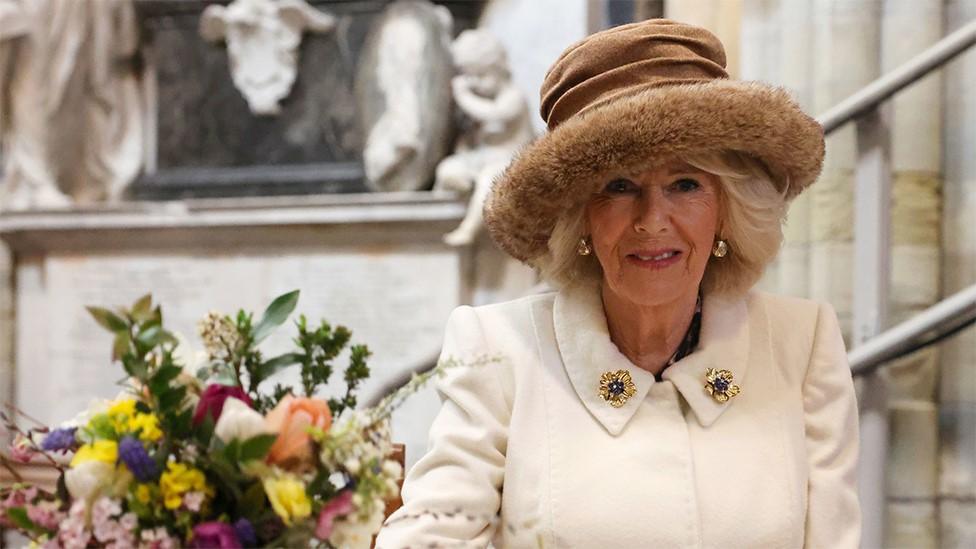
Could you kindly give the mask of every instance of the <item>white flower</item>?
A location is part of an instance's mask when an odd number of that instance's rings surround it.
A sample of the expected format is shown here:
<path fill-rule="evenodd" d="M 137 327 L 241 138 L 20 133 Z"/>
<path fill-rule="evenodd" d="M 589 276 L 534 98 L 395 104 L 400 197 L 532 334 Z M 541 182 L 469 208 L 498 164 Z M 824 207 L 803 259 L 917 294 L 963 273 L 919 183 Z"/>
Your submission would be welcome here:
<path fill-rule="evenodd" d="M 347 515 L 336 521 L 328 541 L 333 546 L 339 549 L 368 549 L 371 545 L 373 537 L 379 530 L 384 520 L 384 511 L 383 506 L 379 505 L 369 518 L 362 522 L 356 514 Z"/>
<path fill-rule="evenodd" d="M 113 466 L 102 461 L 92 460 L 83 462 L 71 468 L 65 472 L 65 483 L 68 490 L 74 500 L 84 500 L 89 501 L 102 490 L 111 484 L 114 476 Z"/>
<path fill-rule="evenodd" d="M 241 400 L 234 398 L 226 398 L 220 417 L 215 426 L 215 435 L 226 444 L 235 439 L 246 440 L 258 435 L 268 433 L 268 429 L 265 425 L 264 417 Z"/>
<path fill-rule="evenodd" d="M 353 458 L 348 458 L 344 463 L 344 468 L 351 474 L 355 476 L 359 474 L 360 470 L 360 460 Z"/>

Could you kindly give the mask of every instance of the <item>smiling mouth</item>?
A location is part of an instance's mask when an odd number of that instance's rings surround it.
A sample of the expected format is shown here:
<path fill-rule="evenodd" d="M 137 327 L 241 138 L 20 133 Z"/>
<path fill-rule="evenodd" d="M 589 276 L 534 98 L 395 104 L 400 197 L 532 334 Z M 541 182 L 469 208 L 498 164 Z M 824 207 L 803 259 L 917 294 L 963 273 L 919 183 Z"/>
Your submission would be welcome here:
<path fill-rule="evenodd" d="M 664 251 L 638 252 L 626 255 L 629 262 L 642 267 L 655 268 L 664 268 L 676 263 L 682 254 L 679 250 L 668 250 Z"/>

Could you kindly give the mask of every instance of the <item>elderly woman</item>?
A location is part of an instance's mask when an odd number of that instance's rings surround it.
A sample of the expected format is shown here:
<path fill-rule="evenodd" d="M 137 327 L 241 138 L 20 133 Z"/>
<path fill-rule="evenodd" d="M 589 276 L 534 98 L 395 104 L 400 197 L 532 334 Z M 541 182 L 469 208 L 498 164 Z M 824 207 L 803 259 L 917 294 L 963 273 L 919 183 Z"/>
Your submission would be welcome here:
<path fill-rule="evenodd" d="M 430 431 L 430 449 L 408 475 L 402 493 L 405 506 L 389 519 L 376 544 L 383 549 L 441 546 L 552 547 L 782 547 L 855 548 L 859 541 L 859 510 L 855 487 L 857 417 L 853 385 L 835 312 L 827 305 L 750 290 L 778 251 L 787 202 L 817 178 L 824 154 L 822 129 L 782 91 L 762 84 L 729 81 L 721 42 L 703 29 L 663 19 L 617 27 L 593 35 L 567 49 L 547 74 L 542 91 L 542 114 L 551 131 L 523 152 L 494 185 L 484 219 L 497 243 L 510 254 L 535 266 L 559 291 L 501 304 L 455 310 L 449 321 L 443 354 L 460 358 L 496 356 L 494 364 L 453 369 L 439 386 L 445 402 Z"/>

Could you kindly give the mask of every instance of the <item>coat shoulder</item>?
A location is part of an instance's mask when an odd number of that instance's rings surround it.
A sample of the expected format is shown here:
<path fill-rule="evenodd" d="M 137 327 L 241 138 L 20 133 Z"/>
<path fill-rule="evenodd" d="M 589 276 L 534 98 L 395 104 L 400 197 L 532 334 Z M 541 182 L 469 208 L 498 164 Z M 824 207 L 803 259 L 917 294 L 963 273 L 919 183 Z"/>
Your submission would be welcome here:
<path fill-rule="evenodd" d="M 532 321 L 533 312 L 540 308 L 551 310 L 556 295 L 554 291 L 527 296 L 504 302 L 473 307 L 484 326 L 493 329 L 497 329 L 505 325 L 520 324 Z"/>
<path fill-rule="evenodd" d="M 757 305 L 764 309 L 771 321 L 786 318 L 797 320 L 806 319 L 815 322 L 823 303 L 811 299 L 775 294 L 757 290 L 749 291 L 747 298 L 751 309 Z"/>
<path fill-rule="evenodd" d="M 817 337 L 818 326 L 822 321 L 821 316 L 825 314 L 834 315 L 833 309 L 827 304 L 814 300 L 790 296 L 779 295 L 758 291 L 753 291 L 748 294 L 747 300 L 750 311 L 751 322 L 754 329 L 759 324 L 780 364 L 789 364 L 795 367 L 789 377 L 798 376 L 802 378 L 811 357 Z"/>

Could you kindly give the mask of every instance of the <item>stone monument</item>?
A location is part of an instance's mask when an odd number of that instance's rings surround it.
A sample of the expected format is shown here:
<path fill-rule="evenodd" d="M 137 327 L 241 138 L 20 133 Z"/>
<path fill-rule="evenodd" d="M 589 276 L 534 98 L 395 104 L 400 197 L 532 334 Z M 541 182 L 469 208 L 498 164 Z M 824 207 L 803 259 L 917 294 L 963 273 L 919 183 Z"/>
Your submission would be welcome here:
<path fill-rule="evenodd" d="M 296 77 L 298 51 L 304 31 L 322 33 L 330 31 L 335 27 L 335 18 L 329 14 L 312 8 L 303 0 L 236 0 L 228 6 L 211 5 L 201 14 L 200 31 L 202 37 L 211 42 L 226 41 L 233 82 L 245 97 L 252 112 L 258 115 L 271 115 L 280 113 L 279 101 L 289 94 Z"/>
<path fill-rule="evenodd" d="M 471 244 L 482 226 L 482 208 L 494 178 L 505 169 L 516 152 L 534 137 L 524 96 L 512 80 L 504 48 L 493 35 L 483 29 L 463 31 L 452 45 L 452 54 L 458 73 L 452 80 L 453 98 L 461 113 L 463 131 L 457 143 L 455 153 L 441 161 L 437 167 L 435 189 L 471 193 L 466 217 L 455 230 L 444 236 L 445 242 L 451 245 L 466 245 Z"/>
<path fill-rule="evenodd" d="M 368 37 L 357 80 L 360 120 L 364 138 L 363 161 L 367 183 L 375 191 L 408 191 L 429 188 L 437 162 L 447 154 L 451 137 L 450 92 L 451 60 L 449 51 L 452 23 L 450 12 L 426 1 L 399 0 L 390 4 Z"/>
<path fill-rule="evenodd" d="M 144 148 L 144 100 L 138 82 L 138 28 L 131 0 L 104 1 L 86 0 L 0 0 L 0 133 L 4 155 L 4 184 L 0 189 L 0 210 L 21 210 L 37 208 L 59 208 L 117 199 L 141 170 Z"/>

